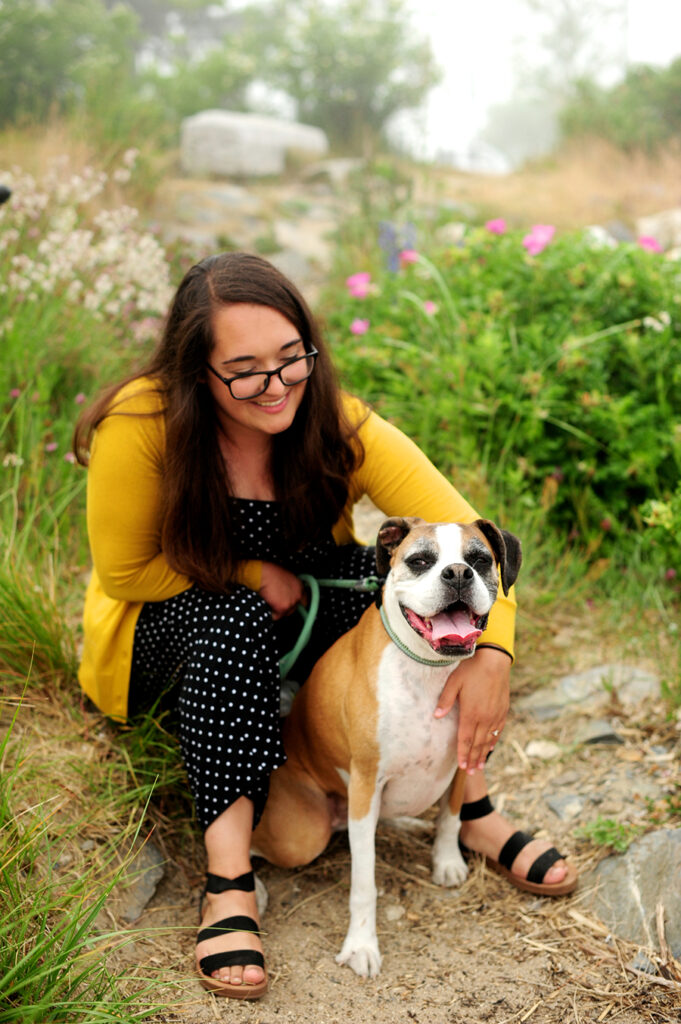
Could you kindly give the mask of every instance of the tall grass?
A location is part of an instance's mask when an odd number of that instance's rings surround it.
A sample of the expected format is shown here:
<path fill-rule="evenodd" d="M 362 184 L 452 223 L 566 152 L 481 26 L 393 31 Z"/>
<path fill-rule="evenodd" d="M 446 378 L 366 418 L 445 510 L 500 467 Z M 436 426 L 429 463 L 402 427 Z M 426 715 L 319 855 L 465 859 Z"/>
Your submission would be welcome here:
<path fill-rule="evenodd" d="M 114 847 L 99 846 L 97 856 L 82 857 L 83 837 L 91 833 L 93 823 L 86 809 L 78 811 L 68 759 L 47 773 L 34 767 L 35 753 L 30 743 L 14 733 L 30 709 L 19 700 L 0 744 L 0 922 L 0 1021 L 43 1024 L 74 1022 L 129 1022 L 146 1019 L 158 1010 L 158 976 L 140 977 L 137 972 L 112 969 L 117 957 L 135 938 L 133 930 L 112 930 L 105 910 L 118 884 L 134 870 L 134 847 L 151 788 L 148 784 L 143 793 L 132 793 L 119 786 L 117 799 L 138 810 L 121 829 Z"/>

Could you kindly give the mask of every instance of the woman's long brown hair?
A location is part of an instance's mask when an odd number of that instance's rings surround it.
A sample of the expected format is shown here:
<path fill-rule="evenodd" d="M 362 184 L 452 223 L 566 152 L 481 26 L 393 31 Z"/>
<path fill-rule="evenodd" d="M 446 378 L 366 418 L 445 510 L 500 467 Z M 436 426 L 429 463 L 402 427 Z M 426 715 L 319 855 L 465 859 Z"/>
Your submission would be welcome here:
<path fill-rule="evenodd" d="M 315 347 L 320 353 L 291 427 L 273 437 L 272 470 L 276 498 L 281 504 L 285 536 L 293 550 L 324 535 L 336 521 L 348 497 L 348 478 L 364 456 L 356 428 L 344 418 L 335 371 L 316 322 L 298 289 L 267 260 L 245 253 L 225 253 L 203 260 L 188 271 L 173 298 L 162 338 L 148 364 L 138 372 L 106 390 L 80 418 L 74 434 L 74 451 L 80 463 L 86 466 L 93 433 L 106 416 L 117 414 L 116 397 L 123 386 L 133 380 L 149 376 L 155 383 L 160 396 L 166 436 L 163 472 L 160 476 L 162 521 L 160 543 L 170 565 L 209 591 L 222 591 L 233 582 L 242 553 L 235 548 L 231 497 L 219 446 L 215 404 L 205 382 L 205 367 L 213 347 L 211 320 L 216 307 L 237 303 L 263 305 L 278 311 L 295 327 L 307 351 Z"/>

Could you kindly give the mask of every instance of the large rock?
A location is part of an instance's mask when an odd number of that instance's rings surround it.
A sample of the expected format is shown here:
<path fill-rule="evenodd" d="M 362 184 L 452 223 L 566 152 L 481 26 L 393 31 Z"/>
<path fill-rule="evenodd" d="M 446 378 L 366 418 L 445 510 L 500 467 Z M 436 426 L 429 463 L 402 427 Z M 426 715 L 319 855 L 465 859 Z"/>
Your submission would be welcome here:
<path fill-rule="evenodd" d="M 634 666 L 614 663 L 601 665 L 578 674 L 565 676 L 548 686 L 516 700 L 513 707 L 542 720 L 556 718 L 566 710 L 592 712 L 609 699 L 610 693 L 614 691 L 622 705 L 631 706 L 649 698 L 655 699 L 660 697 L 660 680 L 654 674 Z"/>
<path fill-rule="evenodd" d="M 259 115 L 217 110 L 204 111 L 183 120 L 181 128 L 181 164 L 185 173 L 251 177 L 280 175 L 285 169 L 287 155 L 295 153 L 317 160 L 328 152 L 328 139 L 320 128 Z"/>
<path fill-rule="evenodd" d="M 584 905 L 588 907 L 618 936 L 650 949 L 658 949 L 658 934 L 656 922 L 656 910 L 659 903 L 664 906 L 665 938 L 676 958 L 681 957 L 681 830 L 665 829 L 647 834 L 633 843 L 625 854 L 612 856 L 601 862 L 592 873 L 581 880 Z"/>

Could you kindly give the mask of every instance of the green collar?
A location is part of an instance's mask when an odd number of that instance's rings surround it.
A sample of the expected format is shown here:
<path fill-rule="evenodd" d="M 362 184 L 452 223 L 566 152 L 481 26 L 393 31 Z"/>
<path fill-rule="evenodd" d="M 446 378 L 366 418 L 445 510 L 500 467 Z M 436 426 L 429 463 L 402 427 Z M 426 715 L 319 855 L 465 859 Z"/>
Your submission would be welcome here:
<path fill-rule="evenodd" d="M 411 651 L 398 637 L 389 624 L 383 605 L 382 604 L 379 610 L 383 625 L 389 637 L 402 652 L 407 655 L 413 660 L 421 664 L 434 667 L 442 667 L 460 662 L 460 657 L 445 658 L 438 660 L 424 658 Z"/>

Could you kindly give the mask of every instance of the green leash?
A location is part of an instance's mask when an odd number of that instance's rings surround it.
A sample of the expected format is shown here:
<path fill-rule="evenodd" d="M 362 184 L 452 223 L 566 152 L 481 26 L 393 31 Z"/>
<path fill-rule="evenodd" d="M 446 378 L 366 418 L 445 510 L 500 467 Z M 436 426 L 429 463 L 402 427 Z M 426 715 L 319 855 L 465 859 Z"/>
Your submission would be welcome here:
<path fill-rule="evenodd" d="M 310 599 L 309 608 L 300 604 L 296 607 L 303 619 L 303 626 L 294 647 L 279 660 L 279 668 L 282 681 L 287 679 L 292 669 L 301 653 L 307 645 L 318 613 L 321 586 L 355 590 L 361 592 L 374 592 L 379 590 L 383 581 L 377 576 L 364 577 L 357 580 L 342 579 L 338 580 L 328 579 L 318 579 L 306 574 L 301 574 L 299 578 L 305 583 L 310 593 Z"/>

